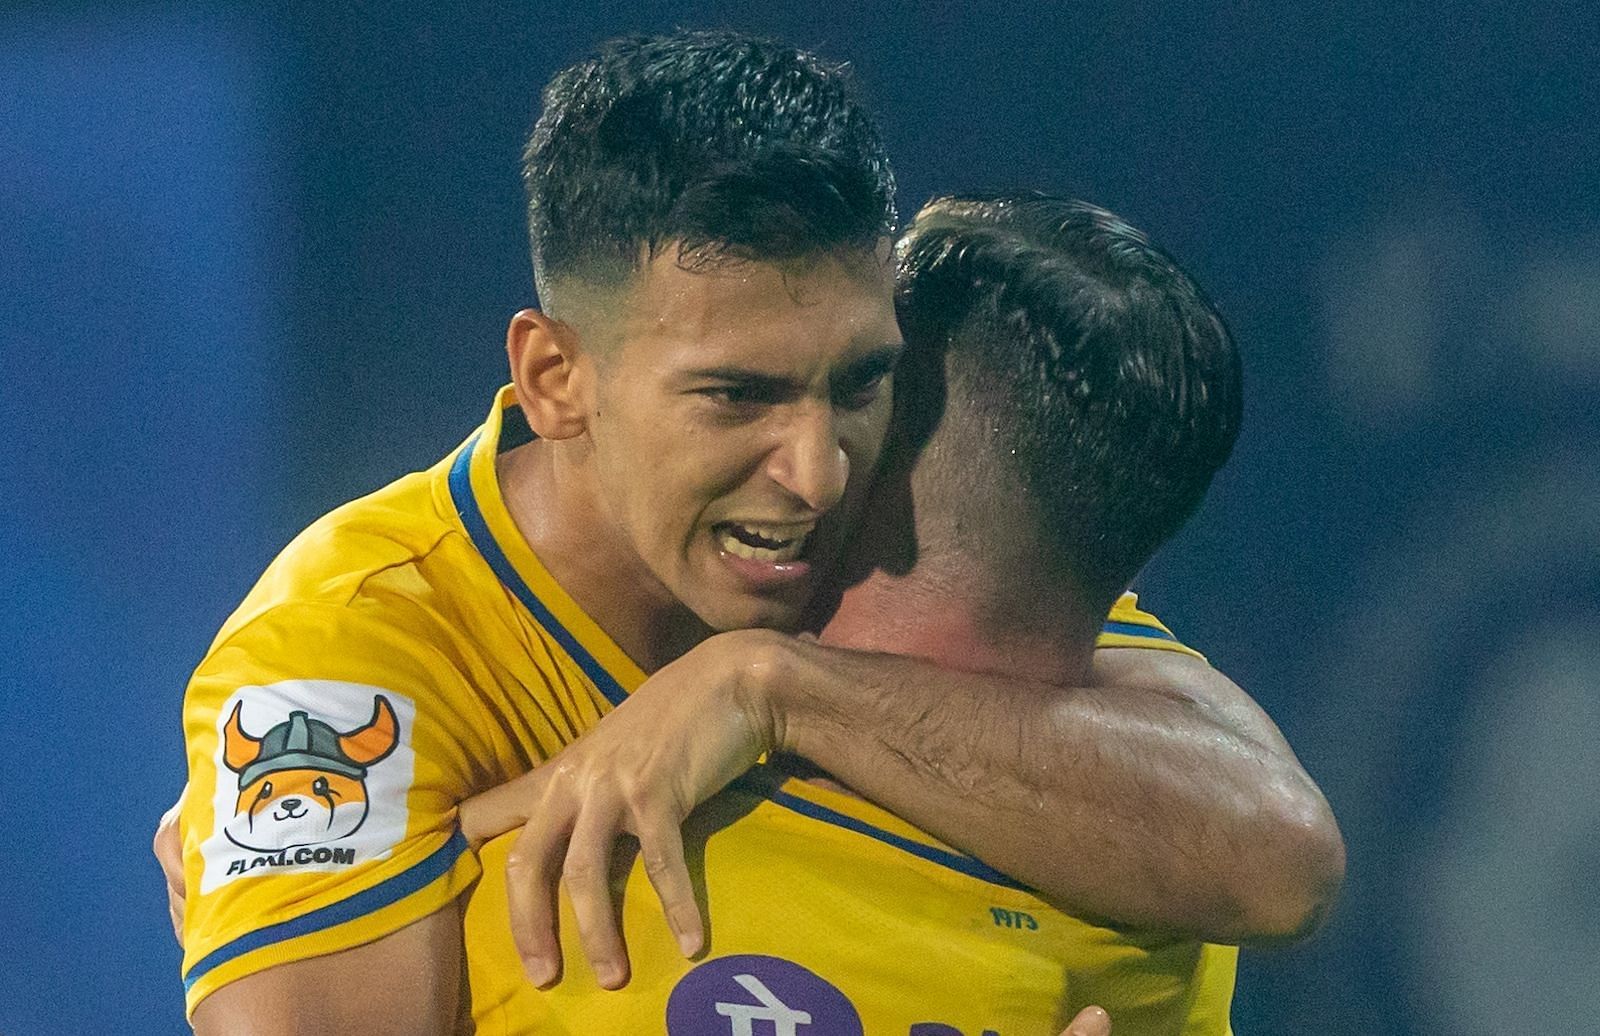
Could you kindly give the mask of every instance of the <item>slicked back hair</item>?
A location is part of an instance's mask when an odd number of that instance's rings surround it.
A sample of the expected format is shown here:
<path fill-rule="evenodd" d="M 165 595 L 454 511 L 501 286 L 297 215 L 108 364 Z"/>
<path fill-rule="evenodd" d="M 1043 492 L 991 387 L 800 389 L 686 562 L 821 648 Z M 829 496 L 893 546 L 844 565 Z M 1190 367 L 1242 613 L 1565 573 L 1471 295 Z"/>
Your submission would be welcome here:
<path fill-rule="evenodd" d="M 551 285 L 571 276 L 606 283 L 620 279 L 668 245 L 678 248 L 678 262 L 691 266 L 729 260 L 783 261 L 850 248 L 870 250 L 895 231 L 894 180 L 877 127 L 861 103 L 846 70 L 786 44 L 731 32 L 707 31 L 612 40 L 591 57 L 558 73 L 543 92 L 543 109 L 524 152 L 523 170 L 535 280 L 544 305 L 552 306 Z"/>
<path fill-rule="evenodd" d="M 1241 420 L 1241 368 L 1231 333 L 1211 301 L 1170 256 L 1117 216 L 1085 202 L 1028 193 L 939 198 L 922 209 L 899 244 L 897 309 L 909 346 L 942 354 L 948 399 L 944 419 L 971 425 L 953 438 L 992 455 L 925 459 L 939 465 L 964 465 L 969 472 L 999 468 L 1033 505 L 1019 509 L 994 504 L 990 516 L 1023 515 L 1034 523 L 1041 564 L 1070 573 L 1095 607 L 1107 604 L 1196 509 L 1215 473 L 1231 453 Z"/>

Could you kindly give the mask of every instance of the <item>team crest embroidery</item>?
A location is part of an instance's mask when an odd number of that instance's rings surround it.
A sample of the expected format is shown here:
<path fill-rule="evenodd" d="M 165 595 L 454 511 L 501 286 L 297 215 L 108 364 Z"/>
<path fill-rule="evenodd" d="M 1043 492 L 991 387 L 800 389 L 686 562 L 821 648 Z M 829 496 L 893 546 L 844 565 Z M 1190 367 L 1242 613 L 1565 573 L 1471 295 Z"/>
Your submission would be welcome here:
<path fill-rule="evenodd" d="M 218 827 L 204 845 L 203 892 L 239 877 L 297 870 L 336 870 L 385 856 L 404 834 L 413 763 L 409 736 L 414 709 L 410 701 L 385 689 L 341 682 L 305 680 L 242 688 L 225 703 L 218 741 L 218 784 L 213 805 Z"/>

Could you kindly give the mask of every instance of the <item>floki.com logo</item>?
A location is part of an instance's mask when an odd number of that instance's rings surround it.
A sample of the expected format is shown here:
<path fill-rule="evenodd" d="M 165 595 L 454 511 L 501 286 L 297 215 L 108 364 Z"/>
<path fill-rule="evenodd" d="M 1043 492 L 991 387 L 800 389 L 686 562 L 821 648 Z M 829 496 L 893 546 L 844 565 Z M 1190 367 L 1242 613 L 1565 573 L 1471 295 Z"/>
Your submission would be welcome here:
<path fill-rule="evenodd" d="M 344 733 L 301 710 L 292 711 L 287 719 L 255 738 L 241 724 L 242 702 L 235 705 L 224 728 L 226 766 L 238 775 L 239 792 L 234 817 L 225 827 L 225 834 L 235 845 L 259 852 L 271 852 L 339 840 L 359 830 L 368 813 L 367 768 L 387 757 L 399 741 L 398 719 L 390 702 L 382 695 L 374 695 L 372 718 L 366 725 Z"/>
<path fill-rule="evenodd" d="M 415 756 L 411 742 L 417 711 L 411 698 L 382 687 L 343 681 L 300 679 L 240 687 L 218 706 L 214 761 L 216 778 L 211 800 L 213 825 L 201 848 L 205 863 L 200 892 L 207 893 L 235 879 L 299 871 L 332 871 L 385 858 L 406 838 Z"/>

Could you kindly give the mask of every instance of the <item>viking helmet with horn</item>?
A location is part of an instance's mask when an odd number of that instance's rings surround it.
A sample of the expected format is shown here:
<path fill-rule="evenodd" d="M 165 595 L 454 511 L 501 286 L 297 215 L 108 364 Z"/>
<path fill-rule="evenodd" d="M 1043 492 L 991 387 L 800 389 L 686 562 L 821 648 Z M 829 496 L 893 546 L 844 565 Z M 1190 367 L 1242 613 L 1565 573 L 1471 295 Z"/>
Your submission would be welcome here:
<path fill-rule="evenodd" d="M 389 755 L 398 742 L 398 720 L 392 705 L 383 695 L 375 695 L 372 719 L 367 724 L 343 734 L 324 721 L 310 718 L 304 710 L 292 711 L 287 720 L 274 726 L 258 739 L 244 731 L 240 722 L 242 702 L 236 704 L 224 728 L 226 766 L 238 773 L 240 790 L 263 776 L 289 769 L 318 769 L 360 780 L 365 779 L 367 768 Z"/>

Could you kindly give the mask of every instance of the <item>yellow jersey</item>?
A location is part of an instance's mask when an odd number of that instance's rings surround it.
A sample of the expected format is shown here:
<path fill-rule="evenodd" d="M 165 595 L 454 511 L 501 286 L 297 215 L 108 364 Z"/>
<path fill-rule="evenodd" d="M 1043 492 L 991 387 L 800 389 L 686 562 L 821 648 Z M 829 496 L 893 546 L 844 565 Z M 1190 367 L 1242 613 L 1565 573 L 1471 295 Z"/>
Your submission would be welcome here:
<path fill-rule="evenodd" d="M 685 843 L 697 894 L 708 922 L 708 946 L 696 963 L 681 957 L 641 864 L 617 880 L 622 928 L 633 965 L 631 982 L 618 993 L 599 988 L 580 951 L 570 904 L 563 896 L 561 927 L 565 973 L 562 981 L 544 992 L 524 981 L 508 925 L 504 865 L 514 834 L 490 841 L 480 852 L 484 875 L 468 900 L 465 919 L 474 1016 L 480 1036 L 511 1034 L 663 1033 L 678 1036 L 1056 1036 L 1080 1008 L 1095 1003 L 1109 1010 L 1117 1036 L 1227 1036 L 1238 949 L 1093 925 L 1056 910 L 1010 879 L 865 801 L 762 766 L 704 805 L 686 824 Z"/>
<path fill-rule="evenodd" d="M 189 683 L 183 708 L 190 781 L 181 820 L 188 899 L 183 970 L 188 1009 L 222 985 L 268 967 L 372 942 L 434 912 L 473 888 L 482 870 L 455 828 L 455 804 L 531 769 L 586 732 L 646 676 L 558 585 L 520 536 L 500 494 L 495 458 L 532 437 L 508 389 L 501 391 L 484 425 L 440 463 L 330 513 L 297 537 L 276 559 L 223 627 Z M 502 866 L 496 861 L 468 905 L 468 959 L 476 984 L 509 935 L 503 917 L 488 910 Z M 1109 616 L 1102 644 L 1187 650 L 1126 594 Z M 498 992 L 484 979 L 474 990 L 474 1011 L 487 1032 L 493 1029 Z M 521 982 L 514 955 L 504 978 Z"/>

